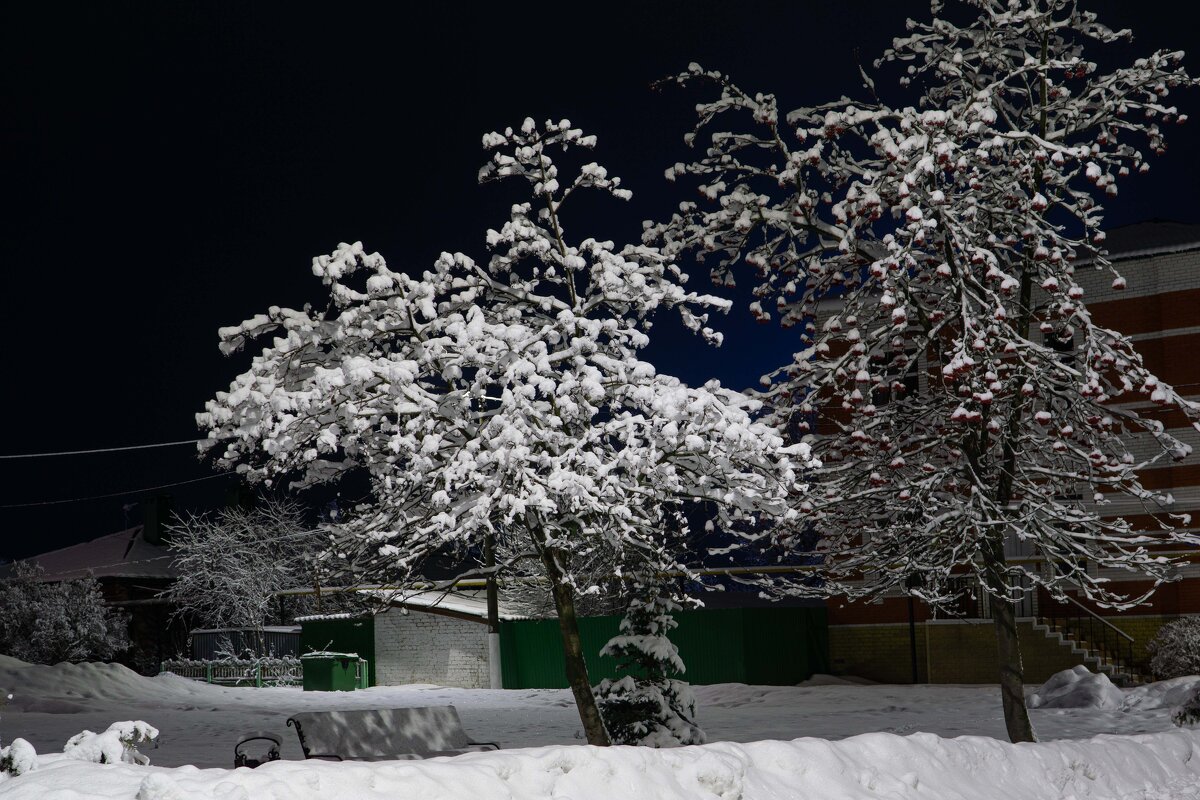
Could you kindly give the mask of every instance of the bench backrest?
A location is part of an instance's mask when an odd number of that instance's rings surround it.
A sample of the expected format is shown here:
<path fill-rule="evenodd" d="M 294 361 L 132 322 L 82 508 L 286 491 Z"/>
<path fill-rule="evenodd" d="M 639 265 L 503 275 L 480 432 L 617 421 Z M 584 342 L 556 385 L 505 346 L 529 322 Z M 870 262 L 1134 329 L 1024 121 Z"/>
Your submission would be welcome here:
<path fill-rule="evenodd" d="M 465 749 L 470 743 L 454 706 L 386 709 L 302 712 L 292 716 L 288 723 L 296 725 L 304 755 L 337 755 L 343 758 L 353 758 L 447 751 Z"/>

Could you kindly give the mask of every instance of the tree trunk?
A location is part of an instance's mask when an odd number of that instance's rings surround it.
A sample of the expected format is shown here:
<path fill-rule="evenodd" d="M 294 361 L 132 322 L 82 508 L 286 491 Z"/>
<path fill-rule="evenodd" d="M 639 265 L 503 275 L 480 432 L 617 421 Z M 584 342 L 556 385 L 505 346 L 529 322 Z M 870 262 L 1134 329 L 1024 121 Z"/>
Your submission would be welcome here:
<path fill-rule="evenodd" d="M 996 636 L 1000 684 L 1005 722 L 1008 735 L 1012 743 L 1037 741 L 1029 716 L 1024 694 L 1023 669 L 1014 603 L 1008 600 L 1000 600 L 1008 597 L 1007 587 L 1006 564 L 1002 541 L 993 541 L 985 550 L 986 573 L 993 597 L 992 614 Z"/>
<path fill-rule="evenodd" d="M 566 675 L 574 697 L 588 744 L 599 746 L 608 746 L 610 741 L 593 693 L 582 648 L 572 590 L 564 580 L 553 548 L 542 547 L 541 557 L 550 581 L 558 619 L 564 654 Z"/>
<path fill-rule="evenodd" d="M 1015 608 L 1008 590 L 1008 573 L 1004 549 L 1004 533 L 991 538 L 984 547 L 985 577 L 994 602 L 992 614 L 996 636 L 1000 684 L 1006 728 L 1011 742 L 1036 742 L 1024 695 L 1023 667 L 1020 650 Z M 1002 445 L 1002 466 L 996 496 L 997 504 L 1002 508 L 1007 508 L 1013 497 L 1019 455 L 1017 448 L 1021 427 L 1029 402 L 1018 398 L 1008 419 L 1007 434 Z M 1028 340 L 1032 318 L 1033 265 L 1026 258 L 1020 277 L 1020 309 L 1013 330 L 1022 338 Z M 1048 60 L 1048 35 L 1043 33 L 1040 62 L 1043 68 L 1040 79 L 1039 118 L 1039 132 L 1044 139 L 1047 135 L 1047 110 L 1048 91 L 1045 70 Z M 1035 167 L 1033 184 L 1038 192 L 1045 188 L 1041 164 Z M 1028 377 L 1020 374 L 1015 381 L 1016 385 L 1024 384 Z"/>

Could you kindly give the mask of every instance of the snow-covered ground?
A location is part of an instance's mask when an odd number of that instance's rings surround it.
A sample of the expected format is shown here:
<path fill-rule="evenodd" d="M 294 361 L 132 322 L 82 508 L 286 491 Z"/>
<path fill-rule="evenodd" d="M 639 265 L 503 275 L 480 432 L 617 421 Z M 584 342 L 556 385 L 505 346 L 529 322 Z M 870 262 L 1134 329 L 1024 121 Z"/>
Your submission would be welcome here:
<path fill-rule="evenodd" d="M 31 666 L 0 656 L 0 687 L 14 696 L 0 715 L 0 735 L 6 743 L 19 735 L 35 745 L 42 763 L 36 773 L 0 782 L 0 796 L 64 800 L 87 797 L 138 798 L 145 800 L 203 797 L 524 798 L 547 797 L 708 798 L 984 798 L 1200 798 L 1200 731 L 1179 731 L 1169 722 L 1170 706 L 1196 682 L 1192 679 L 1129 693 L 1122 707 L 1085 679 L 1074 696 L 1102 696 L 1101 708 L 1040 707 L 1031 712 L 1042 740 L 1086 738 L 1104 734 L 1150 734 L 1014 747 L 1005 743 L 996 687 L 856 685 L 832 679 L 795 687 L 697 686 L 701 721 L 715 745 L 671 751 L 619 748 L 604 752 L 582 746 L 577 716 L 567 690 L 486 691 L 423 686 L 385 687 L 350 693 L 304 693 L 294 688 L 262 689 L 214 687 L 168 675 L 148 679 L 111 664 Z M 450 761 L 364 765 L 302 762 L 296 737 L 284 720 L 301 710 L 455 704 L 470 736 L 499 742 L 504 750 Z M 84 729 L 103 731 L 112 721 L 142 719 L 161 730 L 158 749 L 145 750 L 153 766 L 93 765 L 54 757 L 69 737 Z M 284 761 L 254 770 L 228 771 L 240 733 L 266 729 L 282 735 Z M 1073 704 L 1071 692 L 1059 686 L 1052 705 Z"/>

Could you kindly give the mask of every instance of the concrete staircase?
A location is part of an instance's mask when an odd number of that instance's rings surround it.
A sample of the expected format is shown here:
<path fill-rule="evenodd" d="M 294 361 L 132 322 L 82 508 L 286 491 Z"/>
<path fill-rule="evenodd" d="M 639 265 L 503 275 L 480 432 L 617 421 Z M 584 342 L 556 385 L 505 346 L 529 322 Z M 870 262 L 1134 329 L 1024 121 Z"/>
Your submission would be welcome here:
<path fill-rule="evenodd" d="M 1073 657 L 1093 671 L 1107 675 L 1114 684 L 1123 687 L 1133 686 L 1151 682 L 1154 678 L 1131 664 L 1123 663 L 1118 665 L 1116 661 L 1106 656 L 1100 648 L 1089 642 L 1076 631 L 1063 624 L 1053 624 L 1050 620 L 1040 617 L 1035 619 L 1032 627 L 1034 631 L 1044 634 L 1046 638 L 1060 646 L 1069 650 Z"/>

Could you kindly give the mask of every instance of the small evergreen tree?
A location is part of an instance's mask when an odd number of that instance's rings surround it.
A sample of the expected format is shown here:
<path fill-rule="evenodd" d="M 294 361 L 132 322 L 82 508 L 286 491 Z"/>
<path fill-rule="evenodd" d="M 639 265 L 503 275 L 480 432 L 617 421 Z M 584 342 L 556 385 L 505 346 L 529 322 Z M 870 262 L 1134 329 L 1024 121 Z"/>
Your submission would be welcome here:
<path fill-rule="evenodd" d="M 600 654 L 618 659 L 620 668 L 629 673 L 618 680 L 604 680 L 597 686 L 596 692 L 601 713 L 613 744 L 659 747 L 705 743 L 705 732 L 695 723 L 696 703 L 689 685 L 670 676 L 685 672 L 685 666 L 668 634 L 678 625 L 672 615 L 683 607 L 658 580 L 638 578 L 618 635 L 610 640 Z"/>

